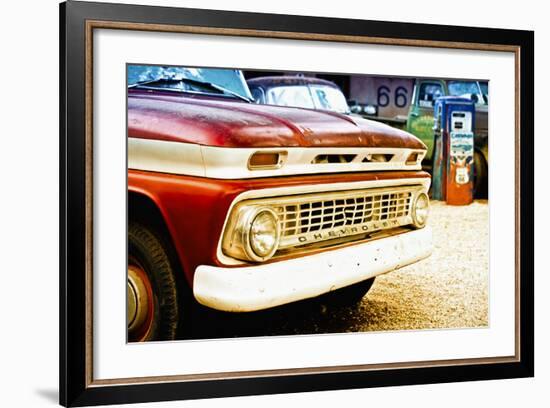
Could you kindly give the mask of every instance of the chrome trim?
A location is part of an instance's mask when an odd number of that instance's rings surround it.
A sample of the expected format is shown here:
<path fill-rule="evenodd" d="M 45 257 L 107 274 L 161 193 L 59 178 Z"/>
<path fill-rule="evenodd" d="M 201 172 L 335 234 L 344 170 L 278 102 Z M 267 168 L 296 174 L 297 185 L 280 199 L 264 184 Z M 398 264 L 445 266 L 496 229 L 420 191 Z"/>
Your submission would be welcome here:
<path fill-rule="evenodd" d="M 422 187 L 422 190 L 427 193 L 431 183 L 431 179 L 427 177 L 423 178 L 413 177 L 415 178 L 407 178 L 380 180 L 372 180 L 349 182 L 343 182 L 323 184 L 309 184 L 260 189 L 255 189 L 244 191 L 236 197 L 230 206 L 227 213 L 218 242 L 216 254 L 217 260 L 223 265 L 230 266 L 245 265 L 248 263 L 225 254 L 222 249 L 222 242 L 224 237 L 224 233 L 227 229 L 233 209 L 241 202 L 248 199 L 275 197 L 325 192 L 333 192 L 358 189 L 375 188 L 395 186 L 395 187 L 416 185 Z"/>
<path fill-rule="evenodd" d="M 414 227 L 419 229 L 425 227 L 426 224 L 429 217 L 429 212 L 430 202 L 429 198 L 427 194 L 423 192 L 420 192 L 416 194 L 416 195 L 413 202 L 411 213 L 413 223 Z M 416 214 L 417 207 L 417 203 L 420 197 L 423 197 L 421 196 L 425 196 L 427 200 L 428 206 L 428 213 L 424 222 L 422 223 L 418 221 Z"/>
<path fill-rule="evenodd" d="M 273 205 L 280 216 L 280 220 L 282 236 L 279 248 L 283 249 L 357 235 L 363 235 L 378 231 L 411 224 L 410 207 L 414 193 L 422 187 L 408 187 L 354 190 L 336 193 L 328 193 L 313 195 L 308 195 L 298 198 L 290 197 L 285 200 L 277 200 Z"/>
<path fill-rule="evenodd" d="M 355 189 L 336 192 L 326 192 L 240 201 L 230 214 L 229 223 L 223 234 L 222 249 L 228 255 L 242 259 L 242 251 L 235 251 L 235 241 L 240 239 L 246 246 L 247 241 L 243 233 L 243 228 L 249 227 L 249 216 L 244 217 L 251 211 L 255 214 L 270 207 L 278 217 L 279 233 L 279 246 L 270 257 L 303 252 L 323 244 L 338 244 L 344 241 L 354 241 L 366 238 L 373 233 L 413 224 L 412 205 L 420 194 L 424 194 L 422 184 L 397 187 Z M 253 259 L 244 247 L 249 259 L 258 262 L 266 259 Z"/>
<path fill-rule="evenodd" d="M 247 260 L 258 262 L 264 261 L 272 257 L 278 249 L 281 231 L 279 222 L 277 222 L 278 216 L 271 207 L 262 205 L 249 205 L 242 206 L 235 210 L 236 214 L 232 218 L 228 227 L 223 246 L 225 251 L 231 256 L 238 259 Z M 250 231 L 254 220 L 263 211 L 269 212 L 274 218 L 276 222 L 276 243 L 270 253 L 262 257 L 254 251 L 250 242 Z"/>

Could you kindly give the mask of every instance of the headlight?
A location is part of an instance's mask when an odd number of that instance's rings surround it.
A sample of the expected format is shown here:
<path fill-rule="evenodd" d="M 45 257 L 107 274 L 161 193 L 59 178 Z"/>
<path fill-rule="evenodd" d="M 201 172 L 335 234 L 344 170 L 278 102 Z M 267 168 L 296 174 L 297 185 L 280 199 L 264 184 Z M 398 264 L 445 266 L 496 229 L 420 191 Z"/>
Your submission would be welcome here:
<path fill-rule="evenodd" d="M 250 248 L 257 257 L 264 259 L 272 256 L 277 247 L 279 235 L 278 220 L 276 215 L 272 209 L 265 209 L 259 210 L 251 223 L 248 238 Z"/>
<path fill-rule="evenodd" d="M 426 224 L 428 218 L 429 212 L 429 199 L 426 193 L 422 192 L 416 196 L 413 204 L 412 211 L 413 225 L 417 228 L 423 228 Z"/>
<path fill-rule="evenodd" d="M 223 250 L 229 255 L 238 259 L 259 262 L 264 261 L 272 257 L 277 250 L 279 244 L 280 234 L 279 221 L 276 213 L 272 208 L 265 206 L 247 206 L 245 205 L 238 210 L 230 222 L 229 231 L 234 231 L 225 236 L 223 243 Z"/>

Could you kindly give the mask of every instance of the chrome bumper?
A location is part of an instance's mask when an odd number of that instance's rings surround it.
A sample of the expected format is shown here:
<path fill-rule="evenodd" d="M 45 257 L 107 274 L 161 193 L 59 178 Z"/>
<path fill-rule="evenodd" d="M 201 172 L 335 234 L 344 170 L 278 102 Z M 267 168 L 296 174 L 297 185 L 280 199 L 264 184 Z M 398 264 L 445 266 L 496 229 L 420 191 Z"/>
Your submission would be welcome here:
<path fill-rule="evenodd" d="M 251 266 L 229 268 L 201 265 L 195 270 L 193 289 L 195 297 L 199 303 L 217 310 L 236 312 L 242 312 L 260 310 L 320 295 L 327 292 L 359 282 L 413 263 L 429 256 L 432 250 L 432 234 L 430 226 L 422 229 L 409 231 L 396 235 L 373 240 L 362 244 L 353 245 L 298 258 Z"/>

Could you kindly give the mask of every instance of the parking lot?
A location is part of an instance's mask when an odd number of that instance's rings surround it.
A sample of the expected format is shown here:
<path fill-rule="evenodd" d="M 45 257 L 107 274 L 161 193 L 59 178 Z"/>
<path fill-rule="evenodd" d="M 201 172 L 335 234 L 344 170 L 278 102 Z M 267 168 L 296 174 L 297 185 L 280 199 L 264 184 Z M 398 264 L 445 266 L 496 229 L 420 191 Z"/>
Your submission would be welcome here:
<path fill-rule="evenodd" d="M 322 300 L 314 299 L 259 312 L 242 314 L 229 314 L 205 311 L 193 320 L 191 338 L 247 337 L 254 336 L 329 333 L 448 328 L 484 327 L 488 325 L 488 299 L 489 209 L 487 200 L 477 200 L 469 206 L 449 206 L 441 202 L 432 202 L 430 224 L 433 229 L 434 249 L 432 256 L 418 263 L 378 277 L 370 291 L 356 307 L 328 307 Z"/>

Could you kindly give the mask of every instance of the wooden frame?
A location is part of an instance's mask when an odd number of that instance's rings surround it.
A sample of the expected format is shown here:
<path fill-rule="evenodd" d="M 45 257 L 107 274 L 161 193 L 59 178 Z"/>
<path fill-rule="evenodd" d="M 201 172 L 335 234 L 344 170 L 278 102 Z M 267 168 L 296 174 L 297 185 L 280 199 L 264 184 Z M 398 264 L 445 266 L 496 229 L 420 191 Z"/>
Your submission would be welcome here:
<path fill-rule="evenodd" d="M 534 185 L 533 169 L 534 32 L 523 31 L 292 16 L 78 2 L 69 1 L 60 5 L 60 303 L 60 403 L 67 406 L 106 404 L 291 392 L 519 377 L 533 376 L 534 370 L 534 321 L 533 316 L 534 268 L 533 259 Z M 97 28 L 128 30 L 173 32 L 363 43 L 515 52 L 516 59 L 516 351 L 514 356 L 462 360 L 430 361 L 362 366 L 323 367 L 298 369 L 107 380 L 94 380 L 92 365 L 92 197 L 93 191 L 92 168 L 92 32 Z M 300 31 L 291 31 L 290 27 L 300 27 Z"/>

